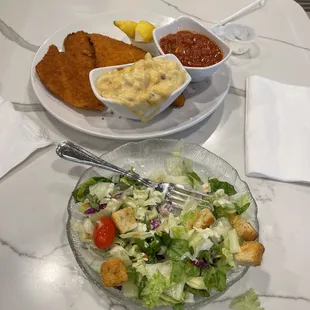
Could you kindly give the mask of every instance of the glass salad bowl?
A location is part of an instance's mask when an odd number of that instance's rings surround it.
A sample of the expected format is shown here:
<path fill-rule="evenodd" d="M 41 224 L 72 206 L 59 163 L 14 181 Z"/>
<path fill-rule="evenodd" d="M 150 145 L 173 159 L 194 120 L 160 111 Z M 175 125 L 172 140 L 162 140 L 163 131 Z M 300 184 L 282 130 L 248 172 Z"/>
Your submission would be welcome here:
<path fill-rule="evenodd" d="M 125 169 L 135 168 L 135 171 L 146 178 L 155 169 L 164 168 L 167 158 L 171 157 L 171 153 L 178 142 L 177 140 L 159 140 L 148 140 L 140 142 L 130 142 L 108 153 L 101 155 L 103 159 Z M 259 232 L 259 226 L 257 218 L 257 206 L 247 184 L 241 180 L 237 171 L 224 160 L 199 145 L 185 143 L 183 152 L 181 156 L 193 162 L 193 169 L 201 178 L 214 177 L 227 182 L 233 185 L 238 193 L 242 194 L 248 193 L 250 200 L 250 206 L 246 212 L 247 221 Z M 135 309 L 145 309 L 141 304 L 134 300 L 126 297 L 117 289 L 104 287 L 101 281 L 100 273 L 94 270 L 99 267 L 94 265 L 95 263 L 93 258 L 83 246 L 76 233 L 71 229 L 71 222 L 84 218 L 77 210 L 80 204 L 75 203 L 71 196 L 67 207 L 68 215 L 68 219 L 66 228 L 70 246 L 76 259 L 78 264 L 90 281 L 96 285 L 107 294 L 121 303 L 131 306 Z M 223 294 L 226 290 L 243 277 L 249 268 L 242 266 L 238 266 L 231 270 L 227 277 L 227 289 L 221 292 L 211 291 L 209 297 L 203 297 L 195 296 L 195 304 L 184 304 L 184 309 L 192 309 L 200 307 L 213 301 Z M 83 182 L 92 177 L 97 176 L 109 177 L 112 173 L 96 168 L 89 168 L 83 173 L 76 186 L 76 189 Z M 155 308 L 158 309 L 167 309 L 167 307 Z"/>

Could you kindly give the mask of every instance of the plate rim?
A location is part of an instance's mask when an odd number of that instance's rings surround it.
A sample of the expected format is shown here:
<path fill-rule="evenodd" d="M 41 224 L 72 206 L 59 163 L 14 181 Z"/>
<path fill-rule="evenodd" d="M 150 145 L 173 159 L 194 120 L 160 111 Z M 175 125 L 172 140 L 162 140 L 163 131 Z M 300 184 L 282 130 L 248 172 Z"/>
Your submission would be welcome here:
<path fill-rule="evenodd" d="M 102 284 L 95 279 L 91 277 L 83 265 L 79 256 L 76 248 L 73 244 L 72 231 L 71 227 L 72 211 L 70 207 L 73 198 L 71 194 L 67 204 L 67 214 L 68 216 L 65 228 L 66 228 L 66 232 L 67 238 L 69 242 L 70 248 L 79 267 L 83 272 L 89 281 L 94 284 L 103 292 L 111 298 L 122 304 L 125 302 L 122 298 L 120 301 L 114 293 L 109 294 L 108 291 L 103 288 Z M 260 237 L 260 226 L 258 216 L 258 205 L 253 195 L 247 182 L 243 180 L 240 176 L 238 171 L 231 164 L 221 157 L 202 146 L 196 143 L 188 143 L 184 142 L 184 145 L 192 145 L 197 147 L 208 153 L 212 156 L 216 157 L 226 165 L 230 167 L 239 181 L 244 184 L 247 191 L 255 207 L 254 210 L 254 214 L 257 224 L 257 228 L 258 236 L 257 240 L 259 241 Z M 186 309 L 196 309 L 196 307 L 201 307 L 215 301 L 225 293 L 245 276 L 248 271 L 250 267 L 246 266 L 239 276 L 235 279 L 231 285 L 227 287 L 224 291 L 219 291 L 215 294 L 210 296 L 208 300 L 204 302 L 195 302 L 195 305 L 189 304 L 186 305 Z M 130 145 L 134 145 L 148 143 L 152 143 L 161 142 L 170 143 L 175 146 L 180 140 L 174 139 L 151 139 L 149 140 L 135 141 L 129 142 L 117 147 L 112 150 L 108 152 L 103 153 L 100 157 L 101 158 L 113 152 L 117 151 Z M 78 186 L 82 179 L 90 170 L 94 170 L 94 167 L 86 168 L 80 176 L 73 190 L 77 189 Z M 131 303 L 136 306 L 140 309 L 145 309 L 129 298 L 122 296 L 126 301 Z"/>
<path fill-rule="evenodd" d="M 107 133 L 91 130 L 81 127 L 77 124 L 70 121 L 53 111 L 49 106 L 50 105 L 45 103 L 38 91 L 36 84 L 37 79 L 39 83 L 43 83 L 38 78 L 35 67 L 37 63 L 36 61 L 38 56 L 42 51 L 46 44 L 57 34 L 63 31 L 67 28 L 78 24 L 83 21 L 99 16 L 110 15 L 114 12 L 120 14 L 129 12 L 128 10 L 118 11 L 112 10 L 105 12 L 97 13 L 67 24 L 54 32 L 42 43 L 32 59 L 30 76 L 31 74 L 31 84 L 36 96 L 46 111 L 63 124 L 78 131 L 95 137 L 106 138 L 113 140 L 129 140 L 133 141 L 158 138 L 168 136 L 188 129 L 196 125 L 208 117 L 218 109 L 226 97 L 231 86 L 231 73 L 227 64 L 223 64 L 219 69 L 224 67 L 227 71 L 229 79 L 227 89 L 219 96 L 215 105 L 209 110 L 198 117 L 196 115 L 194 120 L 185 124 L 180 124 L 173 128 L 147 133 L 149 134 L 141 133 L 124 134 L 116 133 Z M 176 19 L 177 17 L 168 16 L 155 12 L 151 14 L 170 19 Z M 46 88 L 46 92 L 50 94 L 63 104 L 68 105 L 55 95 L 51 93 Z M 145 11 L 148 15 L 150 12 Z M 212 76 L 216 74 L 217 70 Z"/>

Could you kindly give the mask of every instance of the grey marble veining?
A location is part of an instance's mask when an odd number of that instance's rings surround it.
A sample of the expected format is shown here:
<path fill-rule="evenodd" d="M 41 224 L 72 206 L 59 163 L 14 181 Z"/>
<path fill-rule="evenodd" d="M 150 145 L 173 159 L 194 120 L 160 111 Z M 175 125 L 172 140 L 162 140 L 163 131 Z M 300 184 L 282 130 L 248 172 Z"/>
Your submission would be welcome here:
<path fill-rule="evenodd" d="M 39 48 L 39 46 L 34 45 L 30 43 L 20 36 L 12 27 L 8 26 L 5 22 L 0 19 L 0 32 L 9 40 L 14 42 L 21 47 L 28 50 L 32 52 L 36 52 Z"/>

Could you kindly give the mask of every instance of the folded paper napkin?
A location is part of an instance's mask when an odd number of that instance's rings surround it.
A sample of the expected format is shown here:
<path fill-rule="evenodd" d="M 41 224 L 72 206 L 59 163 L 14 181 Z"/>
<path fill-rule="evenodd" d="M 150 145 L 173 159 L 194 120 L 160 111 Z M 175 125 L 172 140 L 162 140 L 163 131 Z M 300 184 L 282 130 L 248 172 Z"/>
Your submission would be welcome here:
<path fill-rule="evenodd" d="M 26 116 L 23 113 L 15 111 L 13 104 L 0 97 L 0 178 L 4 176 L 9 171 L 27 158 L 32 153 L 36 150 L 50 145 L 52 142 L 42 131 L 37 125 Z"/>
<path fill-rule="evenodd" d="M 260 77 L 256 76 L 252 76 L 247 79 L 246 110 L 245 139 L 246 165 L 246 172 L 247 176 L 264 177 L 289 182 L 310 182 L 310 88 L 306 87 L 287 85 Z"/>

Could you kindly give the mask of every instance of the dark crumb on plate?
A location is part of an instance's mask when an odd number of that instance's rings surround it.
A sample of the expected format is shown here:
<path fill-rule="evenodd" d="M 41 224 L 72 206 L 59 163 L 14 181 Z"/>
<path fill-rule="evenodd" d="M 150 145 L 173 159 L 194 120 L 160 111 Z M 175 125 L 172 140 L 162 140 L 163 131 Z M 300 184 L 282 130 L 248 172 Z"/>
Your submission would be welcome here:
<path fill-rule="evenodd" d="M 113 113 L 115 112 L 111 111 L 111 115 L 115 114 Z"/>
<path fill-rule="evenodd" d="M 104 120 L 104 118 L 101 119 Z"/>
<path fill-rule="evenodd" d="M 119 120 L 120 119 L 123 117 L 119 116 Z"/>

